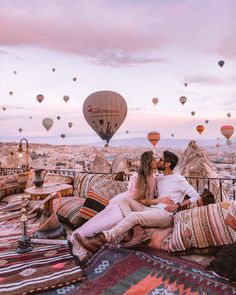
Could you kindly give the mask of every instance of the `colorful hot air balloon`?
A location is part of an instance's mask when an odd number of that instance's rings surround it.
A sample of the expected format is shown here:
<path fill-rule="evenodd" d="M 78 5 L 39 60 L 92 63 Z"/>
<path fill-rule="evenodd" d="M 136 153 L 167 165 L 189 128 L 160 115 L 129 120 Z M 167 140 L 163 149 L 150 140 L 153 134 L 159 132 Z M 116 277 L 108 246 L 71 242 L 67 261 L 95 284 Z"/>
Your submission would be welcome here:
<path fill-rule="evenodd" d="M 228 115 L 226 116 L 231 117 L 231 113 L 230 112 L 226 114 Z"/>
<path fill-rule="evenodd" d="M 57 70 L 54 68 L 52 68 L 52 71 L 55 72 Z"/>
<path fill-rule="evenodd" d="M 21 133 L 23 130 L 24 129 L 20 128 L 17 130 Z"/>
<path fill-rule="evenodd" d="M 53 125 L 53 119 L 51 118 L 44 118 L 42 121 L 42 123 L 46 130 L 49 131 Z"/>
<path fill-rule="evenodd" d="M 220 130 L 222 134 L 226 139 L 230 139 L 231 135 L 232 136 L 234 132 L 234 127 L 230 125 L 225 125 L 223 126 L 222 126 Z"/>
<path fill-rule="evenodd" d="M 154 148 L 159 141 L 160 139 L 160 133 L 156 131 L 152 131 L 147 134 L 147 138 L 151 143 L 153 146 Z"/>
<path fill-rule="evenodd" d="M 186 88 L 188 84 L 186 83 L 184 83 L 184 85 Z"/>
<path fill-rule="evenodd" d="M 174 134 L 172 132 L 171 137 L 174 137 Z"/>
<path fill-rule="evenodd" d="M 158 102 L 159 101 L 158 98 L 154 97 L 152 100 L 152 101 L 155 106 Z"/>
<path fill-rule="evenodd" d="M 32 119 L 32 116 L 28 117 L 31 119 Z"/>
<path fill-rule="evenodd" d="M 73 77 L 73 81 L 77 81 L 77 78 L 75 77 Z"/>
<path fill-rule="evenodd" d="M 6 111 L 6 107 L 2 107 L 3 111 Z"/>
<path fill-rule="evenodd" d="M 219 66 L 222 67 L 223 67 L 225 62 L 222 60 L 221 59 L 218 63 Z"/>
<path fill-rule="evenodd" d="M 13 91 L 9 91 L 9 94 L 12 95 L 13 95 Z"/>
<path fill-rule="evenodd" d="M 205 120 L 205 123 L 208 124 L 209 122 L 209 120 Z"/>
<path fill-rule="evenodd" d="M 71 128 L 73 125 L 73 123 L 71 122 L 68 123 L 69 128 Z"/>
<path fill-rule="evenodd" d="M 60 120 L 61 117 L 59 116 L 57 116 L 57 120 Z"/>
<path fill-rule="evenodd" d="M 119 128 L 125 119 L 127 114 L 127 104 L 124 98 L 119 94 L 115 92 L 111 91 L 99 91 L 93 93 L 86 98 L 83 105 L 83 113 L 85 118 L 88 123 L 99 136 L 108 143 L 112 137 Z"/>
<path fill-rule="evenodd" d="M 41 103 L 43 101 L 44 97 L 42 94 L 38 94 L 40 95 L 37 95 L 36 99 L 40 102 L 38 103 Z"/>
<path fill-rule="evenodd" d="M 69 101 L 69 97 L 70 96 L 66 95 L 64 97 L 63 95 L 63 100 L 67 103 Z"/>
<path fill-rule="evenodd" d="M 196 129 L 199 134 L 202 134 L 203 130 L 204 132 L 205 127 L 202 125 L 198 125 L 197 124 Z"/>
<path fill-rule="evenodd" d="M 185 96 L 181 96 L 179 99 L 180 102 L 184 105 L 186 103 L 187 99 Z"/>
<path fill-rule="evenodd" d="M 191 114 L 193 117 L 195 115 L 195 111 L 192 111 Z"/>
<path fill-rule="evenodd" d="M 227 138 L 226 143 L 229 147 L 232 143 L 233 142 L 229 139 L 228 140 Z"/>
<path fill-rule="evenodd" d="M 59 135 L 62 137 L 60 138 L 64 138 L 63 139 L 67 136 L 64 134 Z"/>

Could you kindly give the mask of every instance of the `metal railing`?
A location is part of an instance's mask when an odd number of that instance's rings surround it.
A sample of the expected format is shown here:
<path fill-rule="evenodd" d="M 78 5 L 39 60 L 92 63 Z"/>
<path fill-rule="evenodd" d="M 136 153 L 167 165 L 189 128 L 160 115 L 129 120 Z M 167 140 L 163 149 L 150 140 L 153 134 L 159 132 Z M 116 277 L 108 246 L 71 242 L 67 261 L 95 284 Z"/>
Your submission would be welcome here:
<path fill-rule="evenodd" d="M 223 197 L 224 193 L 229 194 L 229 195 L 232 200 L 236 200 L 236 178 L 232 179 L 233 178 L 213 178 L 194 176 L 185 176 L 188 181 L 200 194 L 204 187 L 211 191 L 213 187 L 217 187 L 218 194 L 221 201 L 223 200 Z M 55 174 L 74 177 L 77 173 L 81 172 L 82 171 L 79 171 L 75 169 L 44 169 L 50 174 Z M 0 168 L 0 176 L 17 174 L 25 172 L 25 170 L 20 168 Z M 128 182 L 132 174 L 125 174 L 125 181 Z M 93 173 L 88 171 L 87 171 L 83 171 L 82 173 Z"/>

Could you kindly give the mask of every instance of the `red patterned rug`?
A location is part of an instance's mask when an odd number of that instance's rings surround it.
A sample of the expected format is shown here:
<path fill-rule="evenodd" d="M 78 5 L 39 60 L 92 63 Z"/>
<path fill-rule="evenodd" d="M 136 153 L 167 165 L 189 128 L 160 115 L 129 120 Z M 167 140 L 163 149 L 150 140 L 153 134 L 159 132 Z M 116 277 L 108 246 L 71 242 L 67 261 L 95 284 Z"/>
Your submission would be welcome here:
<path fill-rule="evenodd" d="M 141 295 L 145 294 L 154 295 L 160 294 L 167 295 L 195 295 L 199 294 L 204 295 L 229 295 L 236 294 L 236 285 L 233 285 L 222 279 L 215 276 L 213 273 L 205 271 L 203 267 L 195 263 L 177 257 L 173 257 L 163 252 L 150 251 L 144 252 L 134 250 L 120 249 L 105 250 L 98 253 L 89 266 L 85 270 L 87 277 L 85 282 L 73 285 L 72 289 L 67 291 L 65 294 L 75 295 L 77 294 L 96 295 L 100 294 L 107 295 L 116 295 L 120 294 L 133 295 Z M 50 292 L 50 294 L 60 294 L 58 293 Z"/>
<path fill-rule="evenodd" d="M 21 294 L 33 294 L 54 288 L 63 287 L 82 280 L 83 275 L 80 267 L 76 266 L 72 257 L 69 253 L 68 247 L 45 245 L 36 247 L 35 244 L 33 251 L 23 254 L 18 254 L 15 250 L 18 245 L 14 244 L 9 247 L 0 246 L 0 294 L 8 295 Z"/>

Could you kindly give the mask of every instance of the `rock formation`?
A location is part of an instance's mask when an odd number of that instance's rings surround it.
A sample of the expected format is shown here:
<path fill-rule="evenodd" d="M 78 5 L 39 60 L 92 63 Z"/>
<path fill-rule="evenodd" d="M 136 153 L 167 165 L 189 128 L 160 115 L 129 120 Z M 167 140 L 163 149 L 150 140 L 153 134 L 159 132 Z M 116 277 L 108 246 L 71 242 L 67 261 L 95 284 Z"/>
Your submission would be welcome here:
<path fill-rule="evenodd" d="M 125 172 L 127 175 L 129 172 L 129 170 L 127 166 L 126 161 L 121 157 L 123 156 L 119 156 L 115 157 L 112 163 L 111 167 L 111 171 L 112 173 Z"/>
<path fill-rule="evenodd" d="M 100 173 L 110 173 L 110 166 L 108 162 L 105 158 L 104 154 L 100 152 L 97 152 L 94 160 L 92 166 L 91 172 Z"/>
<path fill-rule="evenodd" d="M 200 193 L 202 193 L 203 189 L 209 186 L 209 190 L 214 194 L 216 202 L 221 200 L 219 199 L 226 200 L 226 195 L 223 190 L 221 197 L 220 190 L 220 184 L 219 180 L 215 179 L 208 181 L 207 178 L 220 178 L 217 174 L 213 169 L 213 167 L 206 153 L 202 148 L 198 146 L 194 140 L 191 140 L 187 148 L 184 152 L 179 163 L 178 167 L 180 174 L 190 177 L 189 181 L 193 187 L 199 190 Z M 200 176 L 200 179 L 195 178 Z"/>

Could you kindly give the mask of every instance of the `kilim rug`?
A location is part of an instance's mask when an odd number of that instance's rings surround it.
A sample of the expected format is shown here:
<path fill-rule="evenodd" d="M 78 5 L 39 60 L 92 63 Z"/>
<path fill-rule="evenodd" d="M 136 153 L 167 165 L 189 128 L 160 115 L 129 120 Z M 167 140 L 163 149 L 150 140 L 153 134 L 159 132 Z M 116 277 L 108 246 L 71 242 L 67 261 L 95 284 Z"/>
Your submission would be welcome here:
<path fill-rule="evenodd" d="M 8 295 L 21 294 L 33 294 L 42 291 L 69 285 L 76 282 L 81 281 L 83 276 L 81 268 L 75 265 L 73 258 L 69 253 L 68 247 L 47 245 L 39 246 L 33 245 L 33 251 L 23 254 L 18 254 L 15 250 L 17 246 L 16 244 L 11 244 L 11 246 L 0 246 L 0 294 Z"/>
<path fill-rule="evenodd" d="M 181 258 L 169 256 L 167 253 L 149 251 L 144 253 L 140 251 L 120 248 L 121 249 L 109 249 L 99 252 L 88 267 L 84 270 L 87 276 L 86 282 L 76 283 L 60 289 L 40 293 L 44 295 L 64 294 L 67 295 L 96 295 L 100 294 L 107 295 L 117 295 L 121 294 L 130 295 L 141 295 L 145 294 L 154 295 L 199 295 L 229 295 L 236 294 L 236 286 L 231 284 L 224 280 L 217 277 L 212 272 L 206 272 L 203 267 L 193 262 L 185 260 Z"/>

